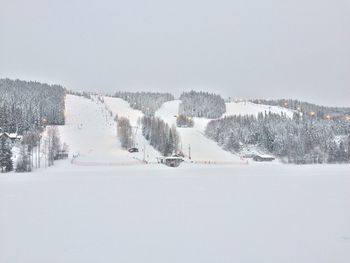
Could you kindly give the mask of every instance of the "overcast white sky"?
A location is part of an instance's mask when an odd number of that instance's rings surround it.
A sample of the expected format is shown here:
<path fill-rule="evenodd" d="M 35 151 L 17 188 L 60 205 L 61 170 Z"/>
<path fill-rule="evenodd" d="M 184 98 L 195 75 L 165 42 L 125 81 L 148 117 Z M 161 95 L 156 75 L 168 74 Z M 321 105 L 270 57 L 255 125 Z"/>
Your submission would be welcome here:
<path fill-rule="evenodd" d="M 86 0 L 0 0 L 0 77 L 6 77 L 62 84 L 71 89 L 108 91 L 123 90 L 142 90 L 169 91 L 176 94 L 189 89 L 200 89 L 220 93 L 224 96 L 251 98 L 297 98 L 321 104 L 331 105 L 350 106 L 350 0 L 219 0 L 178 0 L 174 1 L 156 0 L 129 0 L 125 1 L 101 0 L 90 1 Z"/>

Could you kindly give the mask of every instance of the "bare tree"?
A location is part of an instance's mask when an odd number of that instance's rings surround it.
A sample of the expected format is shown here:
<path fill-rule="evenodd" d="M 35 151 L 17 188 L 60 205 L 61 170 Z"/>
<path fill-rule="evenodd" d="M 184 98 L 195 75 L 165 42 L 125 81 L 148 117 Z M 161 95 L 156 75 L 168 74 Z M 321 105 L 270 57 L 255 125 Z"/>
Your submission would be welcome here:
<path fill-rule="evenodd" d="M 57 126 L 49 126 L 51 127 L 47 127 L 47 145 L 48 149 L 47 152 L 48 166 L 50 166 L 54 164 L 55 157 L 58 153 L 61 147 L 61 145 L 59 133 Z"/>
<path fill-rule="evenodd" d="M 39 131 L 33 129 L 26 132 L 25 133 L 23 137 L 22 144 L 26 145 L 26 148 L 28 152 L 27 155 L 29 156 L 30 164 L 30 169 L 31 171 L 34 165 L 34 155 L 35 149 L 37 149 L 39 145 L 40 139 L 41 137 Z M 35 163 L 37 163 L 37 159 L 39 158 L 38 153 L 36 155 L 36 159 Z"/>
<path fill-rule="evenodd" d="M 28 154 L 27 145 L 26 145 L 22 143 L 19 147 L 20 147 L 20 149 L 19 156 L 17 160 L 15 172 L 30 172 L 31 170 L 31 165 L 30 158 Z"/>
<path fill-rule="evenodd" d="M 119 117 L 121 118 L 118 118 L 117 129 L 117 134 L 123 148 L 130 148 L 133 144 L 132 128 L 130 124 L 129 120 L 123 117 Z"/>

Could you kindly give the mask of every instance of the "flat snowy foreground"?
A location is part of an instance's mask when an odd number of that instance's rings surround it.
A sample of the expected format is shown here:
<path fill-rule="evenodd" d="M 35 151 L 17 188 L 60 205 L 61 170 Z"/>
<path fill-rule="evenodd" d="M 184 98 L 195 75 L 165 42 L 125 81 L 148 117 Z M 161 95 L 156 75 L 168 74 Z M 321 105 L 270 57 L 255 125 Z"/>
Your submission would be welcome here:
<path fill-rule="evenodd" d="M 41 263 L 70 262 L 74 263 L 101 262 L 147 262 L 151 263 L 188 262 L 266 262 L 331 263 L 350 262 L 350 166 L 340 165 L 301 166 L 262 164 L 227 166 L 194 166 L 186 165 L 174 169 L 156 165 L 121 167 L 86 167 L 70 165 L 68 161 L 62 161 L 52 168 L 29 174 L 0 174 L 0 263 Z"/>

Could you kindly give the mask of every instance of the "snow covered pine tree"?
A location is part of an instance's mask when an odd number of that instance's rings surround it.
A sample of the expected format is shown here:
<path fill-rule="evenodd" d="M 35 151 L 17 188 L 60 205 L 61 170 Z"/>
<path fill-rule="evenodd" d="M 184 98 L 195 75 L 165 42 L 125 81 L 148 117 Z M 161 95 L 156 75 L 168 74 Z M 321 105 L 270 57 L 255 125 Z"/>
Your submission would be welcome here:
<path fill-rule="evenodd" d="M 8 172 L 13 170 L 12 152 L 11 149 L 10 145 L 6 139 L 6 137 L 5 136 L 1 136 L 0 143 L 0 162 L 1 172 Z"/>

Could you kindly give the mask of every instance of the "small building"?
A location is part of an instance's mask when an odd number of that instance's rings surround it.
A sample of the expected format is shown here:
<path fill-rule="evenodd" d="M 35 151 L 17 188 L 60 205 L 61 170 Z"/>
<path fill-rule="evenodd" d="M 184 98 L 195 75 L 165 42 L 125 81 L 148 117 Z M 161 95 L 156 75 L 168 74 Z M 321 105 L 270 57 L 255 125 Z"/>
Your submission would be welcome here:
<path fill-rule="evenodd" d="M 11 140 L 13 143 L 18 141 L 22 140 L 22 136 L 17 134 L 18 133 L 9 133 L 9 136 Z"/>
<path fill-rule="evenodd" d="M 13 144 L 22 139 L 22 136 L 21 136 L 16 133 L 10 133 L 4 132 L 0 132 L 0 139 L 5 138 L 6 142 L 10 144 Z"/>
<path fill-rule="evenodd" d="M 12 143 L 12 142 L 8 134 L 6 133 L 0 133 L 0 139 L 1 141 L 5 140 L 5 144 L 8 145 Z"/>
<path fill-rule="evenodd" d="M 269 155 L 256 154 L 253 156 L 253 160 L 259 162 L 270 162 L 274 160 L 276 159 L 274 157 Z"/>
<path fill-rule="evenodd" d="M 161 163 L 166 165 L 170 167 L 177 167 L 185 160 L 181 157 L 175 156 L 171 156 L 169 157 L 157 157 L 158 164 L 159 163 Z"/>
<path fill-rule="evenodd" d="M 58 151 L 54 158 L 56 160 L 60 160 L 69 158 L 68 157 L 68 152 L 64 150 L 59 150 L 61 151 Z"/>
<path fill-rule="evenodd" d="M 248 153 L 246 154 L 245 154 L 241 157 L 246 158 L 252 158 L 256 155 L 252 153 Z"/>

